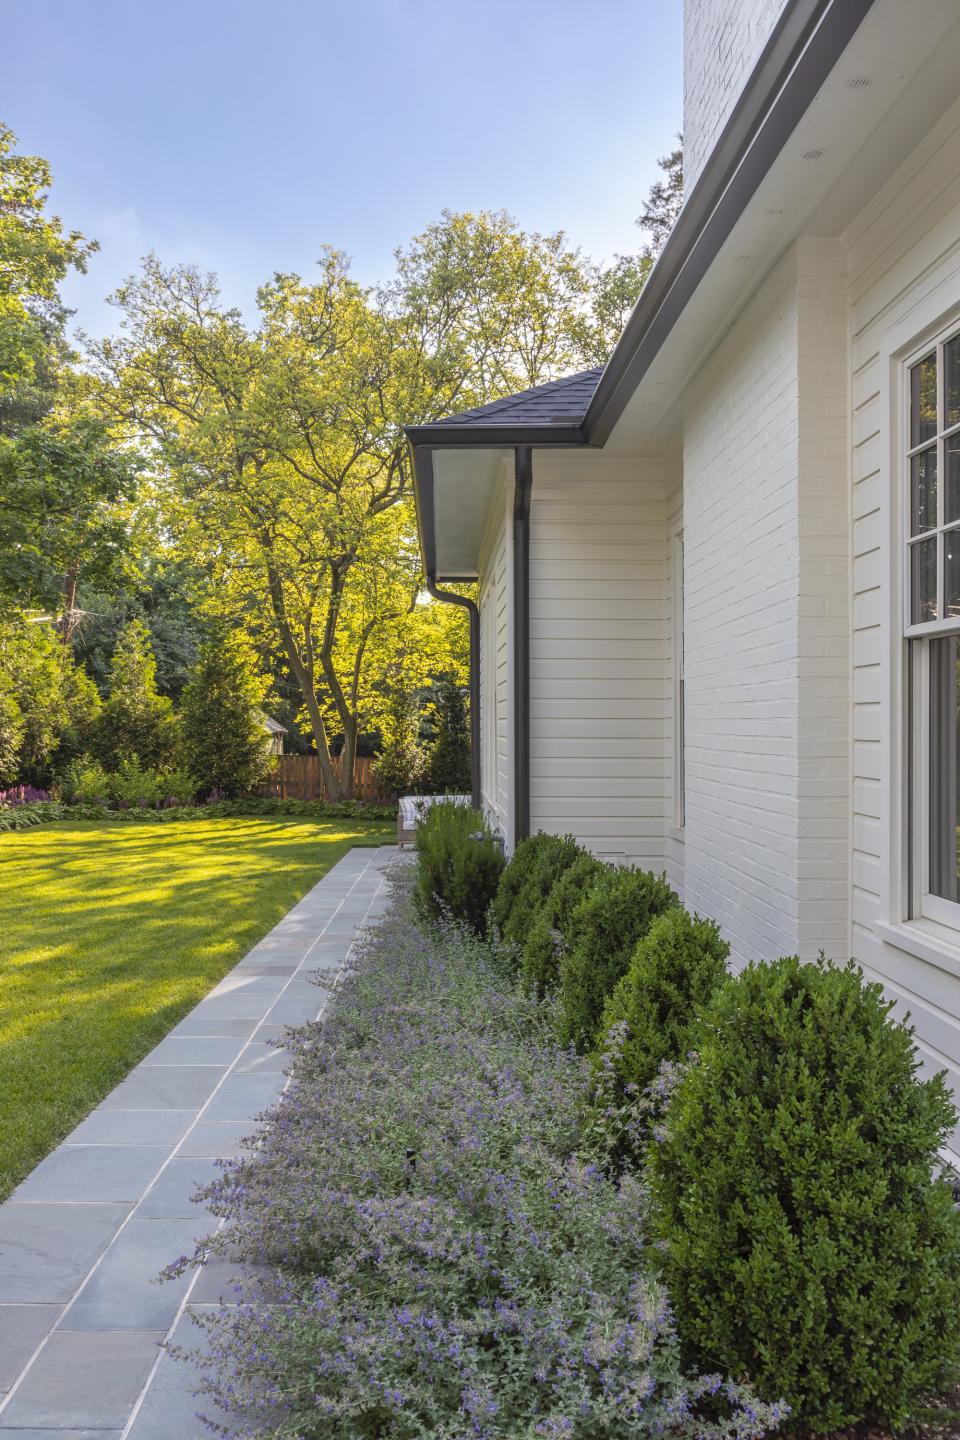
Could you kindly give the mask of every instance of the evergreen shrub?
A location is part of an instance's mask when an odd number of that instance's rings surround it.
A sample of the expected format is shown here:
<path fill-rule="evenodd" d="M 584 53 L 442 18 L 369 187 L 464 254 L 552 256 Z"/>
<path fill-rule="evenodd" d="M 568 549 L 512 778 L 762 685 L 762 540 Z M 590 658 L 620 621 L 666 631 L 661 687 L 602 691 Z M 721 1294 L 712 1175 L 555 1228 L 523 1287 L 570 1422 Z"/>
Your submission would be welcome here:
<path fill-rule="evenodd" d="M 225 798 L 234 798 L 254 790 L 266 779 L 270 769 L 267 736 L 264 729 L 262 705 L 267 684 L 256 672 L 248 646 L 242 638 L 221 628 L 202 645 L 183 692 L 180 719 L 184 762 L 196 779 L 195 785 L 205 796 L 214 793 Z"/>
<path fill-rule="evenodd" d="M 626 974 L 620 979 L 603 1010 L 602 1037 L 616 1024 L 626 1024 L 626 1035 L 619 1052 L 618 1077 L 623 1086 L 631 1085 L 642 1091 L 653 1082 L 663 1060 L 680 1061 L 690 1047 L 691 1029 L 725 979 L 729 945 L 721 939 L 716 923 L 694 916 L 678 905 L 657 916 L 634 950 Z"/>
<path fill-rule="evenodd" d="M 890 1019 L 891 1001 L 853 965 L 804 964 L 794 957 L 751 966 L 719 989 L 695 1035 L 699 1061 L 685 1070 L 667 1112 L 665 1131 L 649 1153 L 655 1228 L 665 1246 L 666 1277 L 687 1359 L 699 1356 L 755 1383 L 762 1395 L 786 1398 L 796 1428 L 820 1434 L 865 1421 L 900 1428 L 921 1396 L 948 1380 L 960 1359 L 960 1216 L 938 1168 L 938 1150 L 957 1118 L 942 1075 L 921 1082 L 911 1030 Z"/>
<path fill-rule="evenodd" d="M 504 870 L 491 909 L 491 918 L 502 937 L 522 944 L 534 914 L 562 874 L 577 858 L 585 853 L 572 836 L 559 837 L 542 831 L 519 842 Z"/>
<path fill-rule="evenodd" d="M 501 875 L 496 894 L 491 904 L 490 917 L 491 922 L 501 934 L 512 913 L 522 888 L 542 852 L 550 846 L 555 837 L 540 831 L 520 841 L 515 848 Z"/>
<path fill-rule="evenodd" d="M 450 802 L 440 802 L 429 807 L 415 829 L 418 870 L 415 901 L 420 916 L 434 922 L 447 915 L 466 924 L 479 935 L 485 934 L 489 908 L 504 866 L 500 845 L 481 812 Z"/>
<path fill-rule="evenodd" d="M 560 958 L 560 1003 L 558 1019 L 561 1038 L 582 1052 L 593 1048 L 606 1001 L 625 972 L 636 943 L 646 933 L 655 917 L 679 903 L 664 876 L 659 877 L 633 867 L 621 866 L 597 875 L 589 892 L 581 900 L 571 916 L 569 941 Z"/>
<path fill-rule="evenodd" d="M 560 956 L 569 933 L 573 913 L 588 892 L 596 877 L 606 873 L 607 866 L 585 851 L 557 880 L 533 918 L 523 944 L 521 966 L 524 983 L 542 996 L 558 989 Z"/>
<path fill-rule="evenodd" d="M 445 677 L 436 685 L 434 738 L 429 750 L 426 765 L 425 788 L 429 794 L 463 794 L 472 790 L 470 733 L 466 703 L 461 688 L 452 677 Z"/>

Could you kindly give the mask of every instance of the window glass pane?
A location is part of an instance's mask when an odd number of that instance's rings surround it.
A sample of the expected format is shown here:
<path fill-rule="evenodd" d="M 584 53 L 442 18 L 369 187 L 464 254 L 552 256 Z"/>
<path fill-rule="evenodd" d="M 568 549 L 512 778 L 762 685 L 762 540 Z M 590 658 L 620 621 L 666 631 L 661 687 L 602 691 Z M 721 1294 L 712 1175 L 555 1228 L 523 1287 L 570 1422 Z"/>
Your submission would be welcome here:
<path fill-rule="evenodd" d="M 937 457 L 936 446 L 911 458 L 911 534 L 915 535 L 937 527 Z"/>
<path fill-rule="evenodd" d="M 960 432 L 944 441 L 945 488 L 944 501 L 946 524 L 960 519 Z"/>
<path fill-rule="evenodd" d="M 915 624 L 926 623 L 937 619 L 937 539 L 933 537 L 913 544 L 910 548 L 911 578 L 911 622 Z"/>
<path fill-rule="evenodd" d="M 953 901 L 960 899 L 960 864 L 958 860 L 958 823 L 960 815 L 960 676 L 958 672 L 960 641 L 956 635 L 930 641 L 930 772 L 929 776 L 930 848 L 929 886 L 931 893 Z"/>
<path fill-rule="evenodd" d="M 911 448 L 937 435 L 937 424 L 936 357 L 935 352 L 926 357 L 911 369 Z"/>
<path fill-rule="evenodd" d="M 944 550 L 944 617 L 953 617 L 960 616 L 960 528 L 946 531 L 943 538 Z"/>
<path fill-rule="evenodd" d="M 956 336 L 945 345 L 944 352 L 945 425 L 947 428 L 960 422 L 960 336 Z"/>

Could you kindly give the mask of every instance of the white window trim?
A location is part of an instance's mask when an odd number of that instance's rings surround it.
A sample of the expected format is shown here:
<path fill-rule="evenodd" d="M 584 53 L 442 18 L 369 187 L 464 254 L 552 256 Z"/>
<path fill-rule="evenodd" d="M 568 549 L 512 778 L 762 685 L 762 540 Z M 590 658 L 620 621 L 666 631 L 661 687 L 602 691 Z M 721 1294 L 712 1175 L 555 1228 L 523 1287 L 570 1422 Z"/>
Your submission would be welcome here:
<path fill-rule="evenodd" d="M 671 534 L 671 665 L 673 745 L 671 822 L 674 838 L 683 839 L 685 834 L 686 779 L 685 750 L 685 636 L 684 611 L 684 533 L 682 521 L 673 527 Z"/>
<path fill-rule="evenodd" d="M 880 837 L 879 916 L 871 928 L 878 939 L 934 962 L 950 955 L 949 969 L 960 960 L 960 940 L 954 931 L 909 918 L 910 884 L 908 832 L 909 800 L 907 662 L 908 643 L 904 636 L 903 575 L 905 520 L 903 512 L 903 455 L 907 447 L 904 426 L 904 362 L 913 355 L 926 353 L 937 334 L 960 323 L 960 253 L 948 255 L 926 278 L 922 294 L 914 290 L 893 315 L 886 315 L 878 334 L 851 335 L 853 373 L 876 357 L 881 378 L 877 432 L 879 438 L 880 554 L 886 601 L 880 612 L 879 640 L 884 676 L 882 705 L 887 721 L 881 726 L 878 763 L 881 788 Z M 851 949 L 857 953 L 856 935 L 851 936 Z"/>
<path fill-rule="evenodd" d="M 911 536 L 912 482 L 910 459 L 931 443 L 910 447 L 911 368 L 935 350 L 937 365 L 937 524 L 928 534 L 937 538 L 937 606 L 944 606 L 943 546 L 945 489 L 944 438 L 958 429 L 942 427 L 941 404 L 944 342 L 960 332 L 960 316 L 955 311 L 949 320 L 941 323 L 899 357 L 896 444 L 897 583 L 894 588 L 899 596 L 899 712 L 903 719 L 900 758 L 902 875 L 898 908 L 900 921 L 919 930 L 918 940 L 927 944 L 960 939 L 960 905 L 929 891 L 930 862 L 929 793 L 930 740 L 929 731 L 929 638 L 960 633 L 960 616 L 912 624 L 912 581 L 909 555 L 916 538 Z"/>

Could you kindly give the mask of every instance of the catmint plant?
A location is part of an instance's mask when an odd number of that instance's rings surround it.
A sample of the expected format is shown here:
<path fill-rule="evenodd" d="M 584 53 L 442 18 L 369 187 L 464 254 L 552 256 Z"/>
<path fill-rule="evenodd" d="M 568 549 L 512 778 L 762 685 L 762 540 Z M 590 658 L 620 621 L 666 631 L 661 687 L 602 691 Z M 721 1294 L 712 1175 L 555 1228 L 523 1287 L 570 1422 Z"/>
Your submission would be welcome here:
<path fill-rule="evenodd" d="M 609 1437 L 755 1437 L 774 1429 L 785 1412 L 723 1376 L 691 1374 L 681 1367 L 673 1317 L 646 1231 L 647 1198 L 637 1177 L 615 1181 L 581 1151 L 580 1119 L 592 1085 L 589 1064 L 556 1043 L 553 1012 L 511 979 L 494 946 L 453 923 L 418 929 L 401 892 L 393 915 L 368 937 L 338 988 L 333 1019 L 294 1034 L 292 1083 L 254 1144 L 204 1193 L 223 1227 L 199 1248 L 237 1255 L 259 1278 L 244 1282 L 237 1304 L 212 1313 L 200 1391 L 235 1420 L 222 1433 L 247 1440 L 520 1440 L 605 1440 Z"/>

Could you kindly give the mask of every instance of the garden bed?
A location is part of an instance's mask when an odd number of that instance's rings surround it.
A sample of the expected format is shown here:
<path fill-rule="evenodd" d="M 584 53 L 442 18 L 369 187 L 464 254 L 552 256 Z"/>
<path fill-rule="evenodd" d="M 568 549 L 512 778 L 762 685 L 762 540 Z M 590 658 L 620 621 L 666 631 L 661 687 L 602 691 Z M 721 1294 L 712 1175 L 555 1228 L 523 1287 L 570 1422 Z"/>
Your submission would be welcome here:
<path fill-rule="evenodd" d="M 429 933 L 411 920 L 403 893 L 394 916 L 367 937 L 353 971 L 339 987 L 333 1020 L 296 1037 L 294 1082 L 254 1152 L 229 1166 L 208 1197 L 226 1222 L 212 1246 L 272 1271 L 269 1283 L 250 1281 L 244 1304 L 213 1319 L 203 1388 L 210 1403 L 228 1409 L 245 1400 L 234 1433 L 328 1440 L 535 1436 L 758 1435 L 776 1426 L 780 1413 L 721 1376 L 680 1371 L 670 1309 L 647 1237 L 643 1191 L 633 1179 L 616 1183 L 580 1153 L 581 1113 L 591 1087 L 589 1065 L 556 1042 L 550 1007 L 517 987 L 499 949 L 452 925 Z"/>

